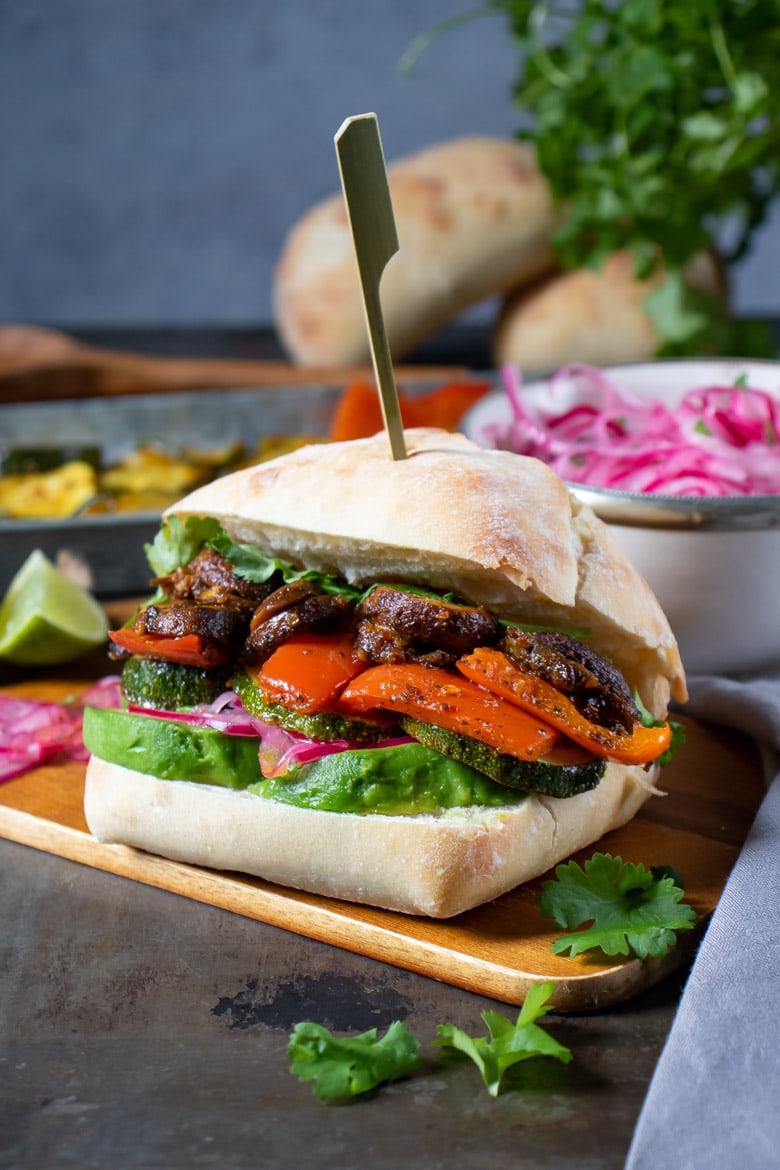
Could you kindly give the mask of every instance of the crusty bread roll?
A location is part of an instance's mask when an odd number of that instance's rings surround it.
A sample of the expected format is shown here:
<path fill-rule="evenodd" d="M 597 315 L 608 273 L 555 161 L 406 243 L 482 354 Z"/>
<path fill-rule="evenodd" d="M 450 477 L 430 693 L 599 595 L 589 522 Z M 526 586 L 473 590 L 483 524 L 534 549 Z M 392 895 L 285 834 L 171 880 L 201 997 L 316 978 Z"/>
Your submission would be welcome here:
<path fill-rule="evenodd" d="M 417 152 L 387 167 L 400 249 L 387 265 L 380 289 L 389 343 L 396 360 L 466 307 L 523 283 L 552 267 L 551 237 L 555 221 L 547 183 L 538 173 L 531 149 L 518 141 L 480 137 L 465 137 Z M 277 334 L 292 360 L 305 365 L 368 364 L 370 355 L 356 261 L 343 197 L 340 193 L 314 206 L 293 226 L 283 246 L 274 279 L 274 311 Z"/>
<path fill-rule="evenodd" d="M 611 764 L 596 789 L 565 799 L 531 796 L 514 807 L 453 809 L 439 816 L 362 815 L 316 811 L 268 801 L 249 793 L 185 781 L 160 780 L 92 757 L 87 767 L 85 813 L 91 832 L 102 841 L 117 842 L 180 861 L 216 869 L 249 873 L 277 883 L 325 895 L 433 918 L 450 917 L 496 897 L 542 873 L 587 844 L 631 819 L 647 798 L 653 772 Z"/>
<path fill-rule="evenodd" d="M 685 679 L 674 637 L 657 602 L 600 520 L 573 498 L 555 474 L 539 461 L 504 452 L 483 450 L 461 435 L 422 429 L 405 432 L 408 459 L 392 460 L 384 432 L 367 440 L 311 446 L 222 478 L 191 493 L 170 511 L 178 517 L 209 516 L 218 519 L 235 541 L 256 545 L 269 554 L 361 583 L 384 580 L 450 590 L 504 618 L 568 627 L 589 627 L 591 644 L 617 664 L 657 717 L 664 717 L 670 692 L 685 698 Z M 331 813 L 301 809 L 245 793 L 181 781 L 158 780 L 94 758 L 88 764 L 84 811 L 94 836 L 209 867 L 243 871 L 309 891 L 434 917 L 454 915 L 530 879 L 633 816 L 649 793 L 657 770 L 611 764 L 595 789 L 563 800 L 530 795 L 514 808 L 453 809 L 438 815 L 401 816 Z"/>
<path fill-rule="evenodd" d="M 495 327 L 492 342 L 493 361 L 497 366 L 508 362 L 530 370 L 551 370 L 573 361 L 597 365 L 608 365 L 649 359 L 657 352 L 660 342 L 643 304 L 646 296 L 664 280 L 662 270 L 647 280 L 639 281 L 634 277 L 632 255 L 626 251 L 610 254 L 600 269 L 581 269 L 547 275 L 532 284 L 517 288 L 504 302 Z M 689 264 L 686 275 L 693 285 L 720 297 L 724 296 L 723 273 L 712 254 L 703 251 Z"/>

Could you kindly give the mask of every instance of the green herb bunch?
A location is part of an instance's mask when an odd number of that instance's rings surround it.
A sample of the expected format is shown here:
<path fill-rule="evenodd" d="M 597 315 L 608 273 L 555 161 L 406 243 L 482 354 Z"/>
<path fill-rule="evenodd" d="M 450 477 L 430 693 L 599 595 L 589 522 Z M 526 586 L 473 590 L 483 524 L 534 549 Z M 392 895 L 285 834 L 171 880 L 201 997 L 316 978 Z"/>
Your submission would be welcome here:
<path fill-rule="evenodd" d="M 418 38 L 405 58 L 408 65 L 436 33 L 478 15 L 505 14 L 522 63 L 513 96 L 526 123 L 517 136 L 532 142 L 555 201 L 566 211 L 553 242 L 563 268 L 599 267 L 612 251 L 631 249 L 638 279 L 648 278 L 663 264 L 666 277 L 645 303 L 663 343 L 663 355 L 705 352 L 772 354 L 771 338 L 754 324 L 735 332 L 716 299 L 688 285 L 683 272 L 692 257 L 716 239 L 726 265 L 743 258 L 780 187 L 780 0 L 558 0 L 488 0 L 483 6 L 458 15 Z"/>

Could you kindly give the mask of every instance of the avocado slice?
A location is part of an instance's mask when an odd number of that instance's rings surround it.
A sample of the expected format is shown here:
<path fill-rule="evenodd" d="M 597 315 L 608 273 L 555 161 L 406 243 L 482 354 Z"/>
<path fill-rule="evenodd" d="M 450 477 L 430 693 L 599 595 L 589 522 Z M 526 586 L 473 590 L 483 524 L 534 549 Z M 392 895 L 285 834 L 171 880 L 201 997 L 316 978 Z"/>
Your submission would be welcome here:
<path fill-rule="evenodd" d="M 447 809 L 470 807 L 505 807 L 520 804 L 526 794 L 498 784 L 477 770 L 414 741 L 387 747 L 358 748 L 323 756 L 314 763 L 290 768 L 286 774 L 251 785 L 251 791 L 282 802 L 325 811 L 393 815 L 435 814 Z"/>
<path fill-rule="evenodd" d="M 210 728 L 111 709 L 86 708 L 84 716 L 84 741 L 89 751 L 99 758 L 166 780 L 187 780 L 252 791 L 255 795 L 302 807 L 337 812 L 412 815 L 468 806 L 510 807 L 522 801 L 526 794 L 495 783 L 480 772 L 413 741 L 385 748 L 359 748 L 325 756 L 313 763 L 294 767 L 281 777 L 263 778 L 258 758 L 260 737 L 229 736 Z"/>
<path fill-rule="evenodd" d="M 263 778 L 258 757 L 260 742 L 259 737 L 226 735 L 215 729 L 148 715 L 135 714 L 119 710 L 86 707 L 84 712 L 83 737 L 86 748 L 98 758 L 162 779 L 182 779 L 236 789 L 245 788 Z"/>

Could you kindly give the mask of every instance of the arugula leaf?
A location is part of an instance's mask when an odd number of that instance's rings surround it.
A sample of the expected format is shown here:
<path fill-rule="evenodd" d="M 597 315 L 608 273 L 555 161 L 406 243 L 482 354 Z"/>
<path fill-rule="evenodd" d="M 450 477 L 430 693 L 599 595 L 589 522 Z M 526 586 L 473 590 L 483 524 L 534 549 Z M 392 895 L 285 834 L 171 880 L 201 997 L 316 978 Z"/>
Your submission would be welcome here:
<path fill-rule="evenodd" d="M 517 137 L 530 141 L 557 204 L 566 211 L 555 238 L 557 256 L 564 268 L 599 267 L 610 253 L 624 248 L 633 252 L 637 276 L 645 278 L 664 265 L 667 276 L 645 306 L 661 340 L 661 355 L 714 352 L 772 357 L 772 336 L 763 322 L 728 322 L 720 301 L 691 287 L 684 274 L 692 257 L 717 239 L 727 265 L 745 256 L 780 189 L 780 106 L 774 98 L 780 88 L 780 0 L 735 0 L 683 5 L 661 0 L 584 0 L 566 5 L 527 0 L 484 0 L 480 6 L 451 17 L 417 39 L 402 60 L 407 72 L 432 39 L 469 19 L 490 14 L 505 16 L 520 63 L 512 93 L 522 121 Z"/>
<path fill-rule="evenodd" d="M 663 767 L 667 765 L 681 747 L 685 744 L 686 738 L 686 731 L 684 725 L 677 721 L 669 719 L 669 724 L 672 734 L 670 744 L 666 751 L 657 758 L 656 763 Z"/>
<path fill-rule="evenodd" d="M 490 1095 L 494 1097 L 498 1095 L 503 1077 L 507 1070 L 519 1062 L 535 1056 L 552 1056 L 567 1064 L 572 1058 L 571 1051 L 556 1041 L 534 1021 L 551 1010 L 551 1005 L 547 1003 L 553 988 L 552 982 L 531 985 L 515 1024 L 496 1011 L 483 1011 L 482 1017 L 488 1028 L 490 1039 L 483 1037 L 473 1037 L 453 1024 L 448 1023 L 437 1026 L 438 1039 L 432 1043 L 440 1046 L 454 1048 L 468 1056 L 477 1066 Z"/>
<path fill-rule="evenodd" d="M 591 926 L 585 930 L 556 939 L 552 947 L 554 953 L 569 952 L 573 957 L 589 949 L 600 949 L 608 956 L 635 954 L 638 958 L 661 957 L 676 943 L 676 932 L 692 929 L 697 918 L 694 909 L 681 901 L 684 895 L 675 872 L 662 868 L 648 869 L 641 864 L 630 863 L 606 853 L 595 853 L 581 868 L 574 860 L 558 866 L 555 871 L 557 880 L 545 882 L 536 901 L 543 916 L 553 918 L 558 925 L 571 930 L 589 922 Z"/>
<path fill-rule="evenodd" d="M 411 1072 L 419 1063 L 419 1042 L 408 1030 L 404 1022 L 396 1020 L 391 1024 L 383 1037 L 377 1040 L 377 1028 L 352 1037 L 338 1038 L 322 1025 L 309 1021 L 295 1024 L 287 1049 L 292 1071 L 302 1082 L 313 1082 L 313 1092 L 322 1100 L 352 1097 L 369 1091 L 384 1082 L 394 1080 Z"/>

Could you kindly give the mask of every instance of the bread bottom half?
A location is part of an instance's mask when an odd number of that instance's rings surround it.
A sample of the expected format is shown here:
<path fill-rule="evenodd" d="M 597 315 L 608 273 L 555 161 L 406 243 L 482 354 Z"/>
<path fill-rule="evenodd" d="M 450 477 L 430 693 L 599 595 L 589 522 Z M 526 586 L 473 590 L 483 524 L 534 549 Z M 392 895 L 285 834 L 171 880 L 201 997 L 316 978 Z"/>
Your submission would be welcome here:
<path fill-rule="evenodd" d="M 162 780 L 92 757 L 87 766 L 84 806 L 89 830 L 99 841 L 130 846 L 169 859 L 220 870 L 241 872 L 301 890 L 431 918 L 448 918 L 493 899 L 532 878 L 631 819 L 647 797 L 654 773 L 611 763 L 597 788 L 567 799 L 530 796 L 516 807 L 457 809 L 438 815 L 402 816 L 345 814 L 302 809 L 239 791 L 182 780 Z"/>

